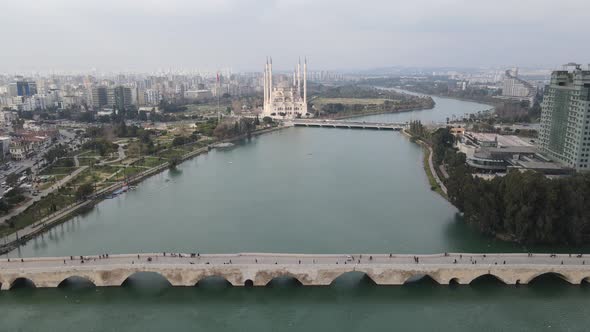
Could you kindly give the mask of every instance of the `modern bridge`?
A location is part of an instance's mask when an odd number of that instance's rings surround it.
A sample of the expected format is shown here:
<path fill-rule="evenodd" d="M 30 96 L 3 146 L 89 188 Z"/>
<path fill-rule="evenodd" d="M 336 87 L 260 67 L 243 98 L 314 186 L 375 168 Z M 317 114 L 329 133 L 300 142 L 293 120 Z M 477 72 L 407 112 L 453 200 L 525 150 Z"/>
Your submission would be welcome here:
<path fill-rule="evenodd" d="M 364 273 L 378 285 L 400 285 L 427 275 L 440 284 L 468 284 L 479 277 L 492 276 L 509 285 L 525 284 L 542 275 L 554 274 L 572 284 L 579 284 L 590 281 L 590 265 L 586 265 L 585 255 L 549 254 L 473 254 L 463 253 L 423 255 L 365 254 L 337 255 L 250 253 L 228 254 L 183 254 L 155 253 L 144 254 L 109 255 L 43 258 L 13 258 L 0 260 L 0 289 L 7 290 L 24 281 L 29 282 L 40 288 L 55 287 L 72 278 L 84 278 L 98 286 L 120 286 L 130 277 L 139 272 L 150 272 L 159 274 L 169 281 L 172 286 L 194 286 L 208 277 L 222 277 L 234 286 L 265 286 L 276 278 L 294 278 L 305 286 L 328 286 L 341 275 L 352 272 Z"/>
<path fill-rule="evenodd" d="M 343 121 L 339 120 L 294 120 L 291 122 L 293 126 L 308 127 L 318 127 L 333 128 L 356 129 L 388 130 L 397 131 L 402 130 L 406 125 L 406 123 L 386 123 L 364 122 Z"/>

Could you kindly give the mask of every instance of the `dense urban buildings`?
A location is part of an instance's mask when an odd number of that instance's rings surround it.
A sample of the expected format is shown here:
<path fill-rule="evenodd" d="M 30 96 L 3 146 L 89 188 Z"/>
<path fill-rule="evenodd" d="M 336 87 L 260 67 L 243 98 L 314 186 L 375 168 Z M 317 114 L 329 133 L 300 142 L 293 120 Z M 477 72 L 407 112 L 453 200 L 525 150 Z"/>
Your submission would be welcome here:
<path fill-rule="evenodd" d="M 590 162 L 590 70 L 583 70 L 579 64 L 568 64 L 561 70 L 552 72 L 550 83 L 546 89 L 542 106 L 541 125 L 539 138 L 541 151 L 551 158 L 577 170 L 589 170 Z M 573 67 L 572 71 L 567 69 Z"/>

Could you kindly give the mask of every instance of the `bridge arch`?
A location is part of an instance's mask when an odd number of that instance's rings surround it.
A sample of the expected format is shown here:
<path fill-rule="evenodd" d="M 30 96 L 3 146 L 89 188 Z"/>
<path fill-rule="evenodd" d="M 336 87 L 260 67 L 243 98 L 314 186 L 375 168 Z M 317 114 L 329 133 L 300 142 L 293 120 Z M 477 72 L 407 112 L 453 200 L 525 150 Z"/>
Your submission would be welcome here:
<path fill-rule="evenodd" d="M 248 288 L 250 288 L 254 286 L 254 284 L 253 280 L 249 279 L 246 279 L 244 283 L 244 286 Z"/>
<path fill-rule="evenodd" d="M 348 271 L 342 273 L 332 280 L 329 286 L 350 286 L 367 285 L 371 286 L 376 285 L 376 282 L 370 277 L 369 273 L 362 271 Z"/>
<path fill-rule="evenodd" d="M 59 283 L 57 287 L 60 288 L 72 288 L 70 287 L 79 288 L 89 288 L 96 287 L 96 282 L 90 278 L 88 277 L 74 275 L 64 279 Z"/>
<path fill-rule="evenodd" d="M 295 276 L 291 274 L 286 274 L 282 275 L 276 276 L 269 280 L 266 284 L 267 287 L 275 287 L 292 286 L 299 287 L 303 285 L 303 283 Z"/>
<path fill-rule="evenodd" d="M 232 283 L 224 276 L 220 274 L 210 274 L 212 275 L 207 275 L 203 276 L 199 279 L 197 281 L 194 286 L 201 287 L 211 287 L 215 288 L 224 287 L 231 287 Z"/>
<path fill-rule="evenodd" d="M 121 286 L 129 286 L 133 287 L 137 286 L 142 287 L 154 287 L 154 286 L 162 288 L 172 286 L 171 282 L 165 276 L 158 272 L 150 271 L 135 271 L 126 277 L 121 284 Z"/>
<path fill-rule="evenodd" d="M 488 274 L 483 274 L 477 277 L 476 277 L 469 282 L 470 285 L 477 285 L 478 283 L 489 282 L 500 284 L 504 284 L 505 285 L 510 283 L 508 282 L 501 277 L 495 274 L 491 273 L 486 273 Z"/>
<path fill-rule="evenodd" d="M 460 281 L 460 279 L 456 277 L 454 277 L 449 280 L 448 285 L 452 286 L 456 286 L 461 284 Z"/>
<path fill-rule="evenodd" d="M 414 274 L 405 279 L 405 280 L 402 285 L 413 285 L 424 284 L 439 285 L 438 281 L 428 274 Z"/>
<path fill-rule="evenodd" d="M 529 284 L 534 281 L 540 279 L 540 278 L 551 277 L 557 278 L 567 282 L 567 283 L 572 284 L 572 280 L 566 276 L 560 273 L 556 272 L 541 272 L 543 273 L 538 273 L 528 278 L 525 283 Z"/>
<path fill-rule="evenodd" d="M 33 280 L 23 277 L 19 277 L 14 279 L 14 280 L 10 282 L 10 289 L 31 288 L 36 288 L 36 285 Z"/>

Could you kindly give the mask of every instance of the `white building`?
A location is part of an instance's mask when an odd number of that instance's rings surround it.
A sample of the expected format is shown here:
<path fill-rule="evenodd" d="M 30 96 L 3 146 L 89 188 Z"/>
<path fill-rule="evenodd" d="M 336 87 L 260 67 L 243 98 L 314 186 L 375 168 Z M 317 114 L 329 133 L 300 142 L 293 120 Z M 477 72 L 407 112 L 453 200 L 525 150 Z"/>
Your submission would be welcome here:
<path fill-rule="evenodd" d="M 518 68 L 514 69 L 505 71 L 505 76 L 503 80 L 503 85 L 502 96 L 508 99 L 525 100 L 529 101 L 532 106 L 536 93 L 536 89 L 529 83 L 518 77 Z"/>
<path fill-rule="evenodd" d="M 307 117 L 311 115 L 307 112 L 307 60 L 305 60 L 303 67 L 303 83 L 301 79 L 301 62 L 298 63 L 296 70 L 293 74 L 293 78 L 292 83 L 288 81 L 280 82 L 277 86 L 273 85 L 273 77 L 272 58 L 265 64 L 264 77 L 264 103 L 262 116 L 266 116 L 280 118 L 287 118 L 291 119 L 301 117 Z"/>
<path fill-rule="evenodd" d="M 158 105 L 162 99 L 162 94 L 157 90 L 152 89 L 149 89 L 145 90 L 144 95 L 145 104 L 150 105 Z"/>

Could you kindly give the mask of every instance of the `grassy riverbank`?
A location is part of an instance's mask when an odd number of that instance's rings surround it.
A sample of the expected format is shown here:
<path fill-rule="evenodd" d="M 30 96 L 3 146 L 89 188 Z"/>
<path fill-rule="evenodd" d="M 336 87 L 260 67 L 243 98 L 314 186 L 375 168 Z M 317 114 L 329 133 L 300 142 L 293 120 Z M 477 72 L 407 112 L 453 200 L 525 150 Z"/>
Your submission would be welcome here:
<path fill-rule="evenodd" d="M 85 200 L 78 200 L 73 189 L 92 176 L 89 168 L 71 180 L 71 186 L 64 187 L 45 197 L 12 219 L 12 225 L 0 225 L 0 236 L 5 237 L 5 241 L 0 244 L 0 253 L 4 253 L 12 250 L 19 245 L 39 235 L 53 227 L 69 219 L 82 211 L 86 211 L 103 200 L 106 195 L 121 187 L 121 181 L 112 181 L 108 182 L 95 192 L 93 196 Z M 196 142 L 174 148 L 161 151 L 158 155 L 145 157 L 136 161 L 130 165 L 122 166 L 124 170 L 131 170 L 120 178 L 130 184 L 135 184 L 149 177 L 168 169 L 169 161 L 173 159 L 182 162 L 209 151 L 208 145 L 215 142 L 232 142 L 282 129 L 285 127 L 273 127 L 259 130 L 250 133 L 216 141 Z M 117 170 L 118 166 L 102 166 Z M 118 173 L 120 169 L 114 173 Z"/>

